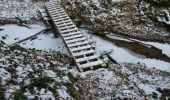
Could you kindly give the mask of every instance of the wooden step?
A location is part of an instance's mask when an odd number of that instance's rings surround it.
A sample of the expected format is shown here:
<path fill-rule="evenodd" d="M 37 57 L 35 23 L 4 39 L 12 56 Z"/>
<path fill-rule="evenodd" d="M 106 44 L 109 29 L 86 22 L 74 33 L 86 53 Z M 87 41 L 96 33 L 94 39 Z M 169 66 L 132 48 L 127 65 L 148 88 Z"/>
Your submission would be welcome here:
<path fill-rule="evenodd" d="M 68 20 L 60 22 L 55 22 L 55 24 L 59 25 L 63 25 L 67 23 L 72 23 L 72 21 L 71 20 Z"/>
<path fill-rule="evenodd" d="M 82 34 L 78 31 L 74 32 L 70 32 L 62 34 L 60 34 L 64 37 L 69 37 L 75 35 L 77 35 Z"/>
<path fill-rule="evenodd" d="M 61 14 L 66 12 L 64 11 L 54 11 L 56 12 L 52 11 L 51 10 L 51 14 Z"/>
<path fill-rule="evenodd" d="M 91 62 L 86 64 L 81 64 L 80 66 L 82 69 L 89 68 L 96 66 L 102 65 L 103 63 L 103 61 L 102 60 L 98 60 L 98 61 Z"/>
<path fill-rule="evenodd" d="M 62 27 L 74 25 L 74 23 L 72 22 L 68 23 L 66 23 L 62 25 L 57 25 L 60 27 Z"/>
<path fill-rule="evenodd" d="M 54 4 L 58 4 L 60 3 L 56 1 L 58 0 L 51 0 L 47 3 Z"/>
<path fill-rule="evenodd" d="M 59 15 L 53 15 L 52 17 L 55 19 L 66 18 L 70 18 L 70 17 L 66 15 L 61 15 L 63 16 Z"/>
<path fill-rule="evenodd" d="M 60 34 L 64 37 L 68 37 L 69 36 L 81 34 L 80 31 L 76 31 L 78 32 L 71 32 L 64 34 Z"/>
<path fill-rule="evenodd" d="M 64 41 L 66 45 L 68 50 L 69 50 L 71 55 L 73 56 L 76 63 L 80 69 L 91 68 L 95 67 L 96 66 L 103 65 L 103 61 L 101 60 L 100 60 L 99 56 L 92 47 L 87 40 L 86 36 L 85 38 L 84 36 L 74 24 L 68 15 L 66 14 L 65 9 L 63 9 L 60 5 L 60 3 L 56 0 L 51 0 L 50 2 L 46 3 L 45 4 L 47 10 L 55 26 L 61 35 L 63 40 Z"/>
<path fill-rule="evenodd" d="M 65 18 L 61 19 L 53 19 L 54 22 L 59 22 L 66 21 L 67 19 L 67 21 L 71 19 L 67 18 L 63 19 Z"/>
<path fill-rule="evenodd" d="M 68 29 L 72 29 L 77 27 L 74 25 L 71 26 L 67 26 L 59 28 L 61 30 Z"/>
<path fill-rule="evenodd" d="M 91 56 L 82 58 L 76 59 L 76 62 L 79 63 L 85 61 L 94 59 L 98 59 L 99 56 L 95 55 Z"/>
<path fill-rule="evenodd" d="M 83 45 L 88 44 L 90 44 L 86 41 L 82 41 L 84 42 L 81 41 L 79 42 L 77 42 L 70 44 L 67 45 L 71 48 L 72 47 Z"/>
<path fill-rule="evenodd" d="M 60 25 L 57 26 L 60 28 L 65 28 L 69 27 L 67 28 L 77 27 L 73 24 L 71 24 L 67 26 L 65 25 L 58 26 Z"/>
<path fill-rule="evenodd" d="M 78 28 L 75 28 L 73 29 L 61 31 L 59 32 L 61 33 L 65 33 L 73 31 L 78 31 Z"/>
<path fill-rule="evenodd" d="M 52 5 L 47 5 L 45 6 L 49 9 L 47 10 L 51 10 L 60 9 L 62 7 L 58 5 L 53 6 L 55 5 L 50 6 Z"/>
<path fill-rule="evenodd" d="M 60 7 L 60 4 L 56 2 L 49 2 L 46 4 L 51 6 L 54 5 L 59 5 Z"/>
<path fill-rule="evenodd" d="M 69 43 L 79 42 L 80 41 L 87 40 L 87 39 L 83 37 L 84 38 L 81 38 L 73 40 L 66 41 L 67 45 Z"/>
<path fill-rule="evenodd" d="M 70 19 L 69 17 L 63 18 L 59 18 L 53 17 L 53 20 L 56 21 L 65 20 L 63 21 L 67 20 L 71 20 Z"/>
<path fill-rule="evenodd" d="M 74 39 L 75 38 L 84 37 L 84 35 L 80 34 L 76 35 L 75 35 L 68 37 L 64 37 L 65 40 Z"/>
<path fill-rule="evenodd" d="M 96 53 L 95 52 L 92 48 L 91 50 L 85 50 L 77 53 L 73 53 L 73 55 L 74 57 L 84 55 L 92 53 Z"/>
<path fill-rule="evenodd" d="M 61 8 L 61 6 L 56 4 L 46 4 L 46 8 L 47 7 L 50 9 L 57 8 Z"/>
<path fill-rule="evenodd" d="M 75 51 L 82 50 L 86 49 L 91 48 L 91 45 L 86 45 L 88 46 L 84 46 L 76 48 L 70 49 L 72 52 Z"/>
<path fill-rule="evenodd" d="M 65 15 L 67 14 L 64 12 L 57 12 L 51 11 L 50 14 L 54 16 L 55 15 L 59 15 L 64 14 L 62 15 L 66 14 Z"/>

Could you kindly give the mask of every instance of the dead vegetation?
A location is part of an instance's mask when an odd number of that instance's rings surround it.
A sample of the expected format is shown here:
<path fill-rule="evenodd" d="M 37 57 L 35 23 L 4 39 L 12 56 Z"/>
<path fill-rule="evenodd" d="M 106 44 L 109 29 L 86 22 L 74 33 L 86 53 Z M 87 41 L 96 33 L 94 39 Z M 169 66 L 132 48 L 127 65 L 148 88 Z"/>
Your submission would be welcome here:
<path fill-rule="evenodd" d="M 163 27 L 158 26 L 154 20 L 153 21 L 151 17 L 148 16 L 156 16 L 158 15 L 154 13 L 158 11 L 153 11 L 152 12 L 153 7 L 146 2 L 142 0 L 130 0 L 118 2 L 113 2 L 110 0 L 98 0 L 98 4 L 93 3 L 92 0 L 87 1 L 83 1 L 77 0 L 78 1 L 63 4 L 70 17 L 71 17 L 78 26 L 84 26 L 97 33 L 112 32 L 116 34 L 120 34 L 133 37 L 134 38 L 142 39 L 147 40 L 160 41 L 169 42 L 170 40 L 168 39 L 169 33 L 170 31 L 168 31 L 169 27 L 168 25 L 162 24 L 161 24 Z M 161 9 L 156 9 L 159 11 Z"/>

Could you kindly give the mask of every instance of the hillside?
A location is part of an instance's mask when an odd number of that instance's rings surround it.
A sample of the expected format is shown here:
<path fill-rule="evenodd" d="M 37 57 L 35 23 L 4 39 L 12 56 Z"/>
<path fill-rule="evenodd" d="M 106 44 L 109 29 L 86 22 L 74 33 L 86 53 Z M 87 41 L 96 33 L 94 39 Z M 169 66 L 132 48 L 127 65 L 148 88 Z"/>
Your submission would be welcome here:
<path fill-rule="evenodd" d="M 1 44 L 0 55 L 1 55 L 0 62 L 1 62 L 0 66 L 0 74 L 1 78 L 0 83 L 1 83 L 0 88 L 1 99 L 18 99 L 22 100 L 29 99 L 41 99 L 46 100 L 64 99 L 91 99 L 89 98 L 96 99 L 104 99 L 117 98 L 121 99 L 125 98 L 140 99 L 163 98 L 169 94 L 163 91 L 170 91 L 165 89 L 170 86 L 169 80 L 170 81 L 169 77 L 170 73 L 166 73 L 155 69 L 148 69 L 145 65 L 125 63 L 121 64 L 110 64 L 107 68 L 103 69 L 103 68 L 93 71 L 89 71 L 80 73 L 75 68 L 75 66 L 70 66 L 68 62 L 68 57 L 62 54 L 55 51 L 48 51 L 50 52 L 40 50 L 32 49 L 25 49 L 17 45 L 13 46 L 7 47 Z"/>
<path fill-rule="evenodd" d="M 170 4 L 168 0 L 59 0 L 62 6 L 74 22 L 79 28 L 80 32 L 84 35 L 87 40 L 97 53 L 101 54 L 100 58 L 105 62 L 107 66 L 83 72 L 80 72 L 76 66 L 71 63 L 71 57 L 61 37 L 50 24 L 45 24 L 40 12 L 44 9 L 44 3 L 47 0 L 1 0 L 0 3 L 0 100 L 107 100 L 118 99 L 122 100 L 126 99 L 139 100 L 164 100 L 170 96 Z M 47 28 L 49 29 L 40 34 L 34 35 Z M 33 36 L 32 38 L 25 40 L 24 39 L 29 37 Z"/>
<path fill-rule="evenodd" d="M 62 4 L 63 6 L 78 26 L 84 26 L 94 31 L 94 33 L 110 33 L 121 34 L 126 36 L 130 36 L 136 38 L 146 40 L 150 40 L 168 42 L 170 41 L 169 36 L 170 36 L 169 31 L 170 33 L 170 14 L 169 9 L 170 11 L 169 1 L 161 0 L 156 0 L 158 1 L 153 0 L 147 1 L 149 0 L 63 0 Z"/>

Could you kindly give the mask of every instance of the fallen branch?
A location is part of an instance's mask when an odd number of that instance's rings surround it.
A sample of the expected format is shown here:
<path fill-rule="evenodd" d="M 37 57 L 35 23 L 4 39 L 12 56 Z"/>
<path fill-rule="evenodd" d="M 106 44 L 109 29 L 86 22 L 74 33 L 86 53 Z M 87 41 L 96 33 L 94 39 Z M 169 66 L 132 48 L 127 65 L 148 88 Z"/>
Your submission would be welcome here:
<path fill-rule="evenodd" d="M 20 40 L 19 41 L 12 44 L 10 45 L 13 45 L 23 42 L 32 38 L 38 35 L 47 31 L 51 29 L 52 28 L 47 28 L 45 29 L 44 29 L 37 33 L 24 39 Z"/>
<path fill-rule="evenodd" d="M 5 29 L 0 29 L 0 31 L 4 30 Z"/>
<path fill-rule="evenodd" d="M 110 52 L 111 53 L 114 51 L 112 50 L 108 51 L 105 51 L 99 55 L 101 56 L 101 57 L 105 55 L 109 58 L 109 60 L 117 64 L 119 64 L 113 59 L 114 58 L 110 56 Z"/>
<path fill-rule="evenodd" d="M 109 50 L 111 51 L 105 51 L 99 55 L 102 55 L 100 56 L 107 55 L 113 52 L 113 50 Z"/>
<path fill-rule="evenodd" d="M 22 26 L 27 28 L 30 29 L 32 28 L 25 24 L 17 24 L 18 26 Z"/>

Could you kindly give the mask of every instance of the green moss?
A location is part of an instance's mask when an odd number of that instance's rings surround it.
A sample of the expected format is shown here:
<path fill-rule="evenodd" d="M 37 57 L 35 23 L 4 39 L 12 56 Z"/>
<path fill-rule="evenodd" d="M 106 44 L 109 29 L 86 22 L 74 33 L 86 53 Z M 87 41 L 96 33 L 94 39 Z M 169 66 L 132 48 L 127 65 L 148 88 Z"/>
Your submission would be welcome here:
<path fill-rule="evenodd" d="M 159 88 L 157 89 L 161 94 L 162 92 L 161 100 L 166 100 L 166 97 L 170 97 L 170 89 L 163 89 Z"/>
<path fill-rule="evenodd" d="M 14 51 L 15 50 L 20 50 L 22 52 L 27 52 L 27 49 L 24 48 L 18 45 L 12 45 L 14 46 L 10 46 L 10 50 Z"/>
<path fill-rule="evenodd" d="M 67 75 L 72 82 L 74 81 L 74 77 L 73 77 L 72 73 L 68 72 L 70 73 L 67 73 Z"/>
<path fill-rule="evenodd" d="M 0 45 L 2 45 L 7 44 L 2 40 L 0 40 Z"/>
<path fill-rule="evenodd" d="M 169 0 L 146 0 L 144 1 L 148 2 L 153 5 L 157 7 L 170 7 L 170 3 Z"/>
<path fill-rule="evenodd" d="M 22 94 L 24 93 L 21 91 L 17 91 L 13 93 L 14 97 L 14 100 L 27 100 L 26 96 Z"/>
<path fill-rule="evenodd" d="M 7 38 L 4 36 L 2 36 L 2 39 L 5 40 Z"/>
<path fill-rule="evenodd" d="M 64 75 L 65 77 L 66 75 L 63 71 L 57 70 L 56 75 L 57 73 L 57 77 L 58 75 L 61 79 Z"/>
<path fill-rule="evenodd" d="M 153 91 L 152 98 L 156 100 L 157 98 L 158 100 L 158 94 L 154 92 Z"/>
<path fill-rule="evenodd" d="M 65 84 L 67 88 L 67 92 L 76 100 L 80 100 L 80 95 L 79 91 L 76 91 L 72 83 L 67 83 Z"/>
<path fill-rule="evenodd" d="M 5 90 L 1 84 L 0 86 L 0 100 L 5 100 L 4 94 L 3 91 L 5 91 Z"/>
<path fill-rule="evenodd" d="M 55 79 L 53 79 L 49 77 L 43 76 L 45 77 L 41 77 L 32 79 L 32 82 L 29 88 L 30 91 L 31 89 L 32 91 L 33 87 L 37 87 L 39 91 L 41 88 L 47 88 L 49 82 L 50 84 L 55 81 L 53 80 Z"/>
<path fill-rule="evenodd" d="M 15 18 L 16 22 L 20 24 L 27 23 L 27 21 L 20 19 L 22 18 L 16 17 Z"/>

